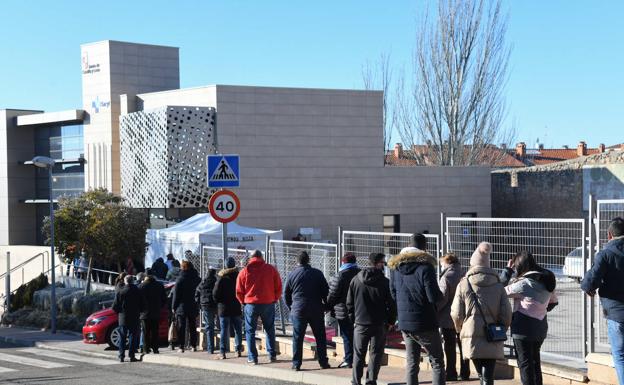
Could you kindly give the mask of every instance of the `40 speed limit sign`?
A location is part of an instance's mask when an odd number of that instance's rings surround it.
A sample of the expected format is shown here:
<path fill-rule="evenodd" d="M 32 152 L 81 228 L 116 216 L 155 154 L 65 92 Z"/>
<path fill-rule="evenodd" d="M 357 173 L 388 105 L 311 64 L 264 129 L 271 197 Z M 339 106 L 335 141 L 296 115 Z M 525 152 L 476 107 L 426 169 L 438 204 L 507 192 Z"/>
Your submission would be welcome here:
<path fill-rule="evenodd" d="M 240 202 L 235 193 L 229 190 L 221 190 L 212 195 L 209 202 L 209 211 L 214 219 L 222 223 L 227 223 L 235 220 L 238 216 L 240 212 Z"/>

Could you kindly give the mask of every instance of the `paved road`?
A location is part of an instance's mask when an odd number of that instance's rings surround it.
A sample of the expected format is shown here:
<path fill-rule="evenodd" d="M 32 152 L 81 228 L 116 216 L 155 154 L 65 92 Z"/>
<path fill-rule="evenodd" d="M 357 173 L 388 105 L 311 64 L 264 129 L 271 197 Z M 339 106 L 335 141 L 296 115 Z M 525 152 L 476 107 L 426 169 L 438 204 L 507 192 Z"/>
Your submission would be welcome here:
<path fill-rule="evenodd" d="M 292 385 L 287 382 L 243 376 L 234 374 L 143 363 L 120 363 L 112 359 L 98 358 L 71 353 L 61 352 L 37 348 L 24 348 L 0 342 L 0 384 L 69 384 L 87 384 L 91 385 L 126 384 L 138 385 L 143 384 L 178 384 L 261 385 Z"/>

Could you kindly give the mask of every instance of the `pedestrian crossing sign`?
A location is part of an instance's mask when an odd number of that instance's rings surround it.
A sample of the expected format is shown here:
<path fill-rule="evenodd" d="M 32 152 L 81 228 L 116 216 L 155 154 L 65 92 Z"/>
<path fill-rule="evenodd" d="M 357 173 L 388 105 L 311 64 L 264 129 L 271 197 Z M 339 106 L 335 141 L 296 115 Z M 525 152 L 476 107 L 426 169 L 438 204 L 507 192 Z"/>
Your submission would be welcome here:
<path fill-rule="evenodd" d="M 239 155 L 225 155 L 219 154 L 217 155 L 208 155 L 207 160 L 207 171 L 208 187 L 212 188 L 229 187 L 240 187 L 239 168 Z"/>

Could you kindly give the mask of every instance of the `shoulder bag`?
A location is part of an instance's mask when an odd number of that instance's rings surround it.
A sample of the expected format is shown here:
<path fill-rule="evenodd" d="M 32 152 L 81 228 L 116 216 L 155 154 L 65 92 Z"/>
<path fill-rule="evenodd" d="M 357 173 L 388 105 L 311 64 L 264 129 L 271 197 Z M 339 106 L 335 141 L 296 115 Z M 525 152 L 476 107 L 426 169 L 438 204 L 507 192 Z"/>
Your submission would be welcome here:
<path fill-rule="evenodd" d="M 475 301 L 475 304 L 480 314 L 483 319 L 485 324 L 484 329 L 487 342 L 499 342 L 507 340 L 507 328 L 501 323 L 488 323 L 480 304 L 478 295 L 476 293 L 473 289 L 467 276 L 466 280 L 469 290 Z"/>

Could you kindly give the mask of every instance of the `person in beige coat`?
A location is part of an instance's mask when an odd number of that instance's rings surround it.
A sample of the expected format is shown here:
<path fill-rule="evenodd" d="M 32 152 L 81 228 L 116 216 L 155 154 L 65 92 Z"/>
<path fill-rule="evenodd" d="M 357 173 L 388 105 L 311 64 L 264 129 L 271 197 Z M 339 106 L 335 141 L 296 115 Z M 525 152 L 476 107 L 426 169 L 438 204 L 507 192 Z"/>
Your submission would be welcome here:
<path fill-rule="evenodd" d="M 471 267 L 459 284 L 451 308 L 451 315 L 456 329 L 460 334 L 464 356 L 472 360 L 482 384 L 489 385 L 494 384 L 494 371 L 496 360 L 504 358 L 503 348 L 503 342 L 487 342 L 484 326 L 490 323 L 501 323 L 508 327 L 511 323 L 512 314 L 511 307 L 503 286 L 496 271 L 490 267 L 491 244 L 482 241 L 474 252 L 470 260 Z M 475 295 L 470 291 L 469 283 L 477 297 L 485 316 L 485 321 L 475 305 Z"/>

